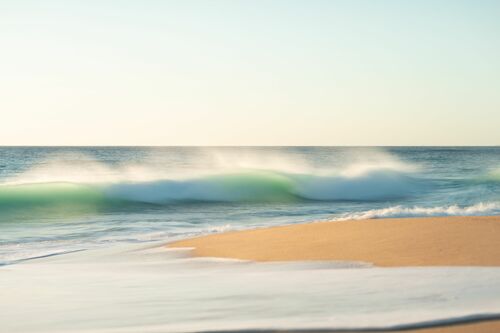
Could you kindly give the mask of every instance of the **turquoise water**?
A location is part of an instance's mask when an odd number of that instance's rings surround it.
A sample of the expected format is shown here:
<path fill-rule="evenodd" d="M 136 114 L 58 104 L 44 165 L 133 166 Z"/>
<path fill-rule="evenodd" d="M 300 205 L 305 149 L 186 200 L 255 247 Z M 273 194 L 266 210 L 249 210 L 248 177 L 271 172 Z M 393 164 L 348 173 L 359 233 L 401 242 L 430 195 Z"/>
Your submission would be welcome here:
<path fill-rule="evenodd" d="M 34 257 L 107 246 L 114 244 L 169 240 L 218 231 L 293 223 L 322 219 L 332 220 L 353 218 L 442 215 L 490 215 L 500 213 L 500 148 L 454 147 L 372 148 L 302 147 L 179 148 L 173 147 L 90 147 L 73 148 L 43 147 L 0 147 L 0 263 L 7 264 Z"/>
<path fill-rule="evenodd" d="M 218 148 L 108 147 L 57 148 L 53 147 L 2 147 L 0 151 L 0 289 L 4 306 L 0 312 L 1 328 L 9 332 L 179 332 L 299 329 L 348 329 L 417 327 L 500 316 L 500 268 L 377 268 L 368 263 L 286 263 L 264 264 L 227 260 L 190 258 L 188 251 L 171 251 L 157 246 L 173 240 L 221 231 L 287 224 L 316 220 L 341 220 L 407 216 L 500 215 L 500 148 L 458 147 L 353 148 L 313 147 Z"/>

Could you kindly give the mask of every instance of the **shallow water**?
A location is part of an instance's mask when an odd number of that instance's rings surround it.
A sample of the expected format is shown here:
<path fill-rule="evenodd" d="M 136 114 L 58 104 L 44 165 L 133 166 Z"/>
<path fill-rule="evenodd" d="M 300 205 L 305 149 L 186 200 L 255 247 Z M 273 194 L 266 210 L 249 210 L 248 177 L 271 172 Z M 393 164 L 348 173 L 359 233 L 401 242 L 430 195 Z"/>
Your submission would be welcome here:
<path fill-rule="evenodd" d="M 87 251 L 17 264 L 0 268 L 0 282 L 4 307 L 0 313 L 0 321 L 4 332 L 186 332 L 255 329 L 350 329 L 416 327 L 481 318 L 494 318 L 500 316 L 500 268 L 374 268 L 362 263 L 311 262 L 307 263 L 258 263 L 230 260 L 189 258 L 187 251 L 158 248 L 146 248 L 128 245 L 102 250 Z"/>

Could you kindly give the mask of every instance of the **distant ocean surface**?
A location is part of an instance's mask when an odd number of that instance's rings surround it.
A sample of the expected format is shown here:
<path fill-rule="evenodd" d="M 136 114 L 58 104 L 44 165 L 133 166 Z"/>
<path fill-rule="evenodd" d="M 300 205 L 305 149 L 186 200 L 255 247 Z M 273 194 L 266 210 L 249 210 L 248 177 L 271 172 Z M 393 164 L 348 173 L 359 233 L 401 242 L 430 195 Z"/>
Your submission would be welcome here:
<path fill-rule="evenodd" d="M 407 147 L 403 148 L 279 147 L 190 148 L 108 147 L 57 148 L 47 147 L 2 147 L 0 151 L 0 293 L 4 306 L 0 312 L 1 331 L 31 333 L 203 332 L 228 331 L 380 329 L 422 327 L 475 320 L 500 318 L 500 267 L 428 267 L 376 268 L 369 263 L 349 262 L 315 262 L 261 263 L 213 258 L 192 258 L 188 249 L 167 249 L 161 245 L 172 240 L 223 231 L 323 220 L 341 220 L 408 216 L 495 215 L 500 214 L 500 147 Z"/>
<path fill-rule="evenodd" d="M 500 147 L 382 147 L 378 148 L 308 147 L 223 147 L 219 148 L 189 147 L 0 147 L 0 265 L 13 264 L 21 260 L 90 249 L 108 247 L 115 244 L 165 241 L 227 230 L 297 223 L 306 221 L 415 216 L 467 215 L 498 215 L 500 211 Z"/>

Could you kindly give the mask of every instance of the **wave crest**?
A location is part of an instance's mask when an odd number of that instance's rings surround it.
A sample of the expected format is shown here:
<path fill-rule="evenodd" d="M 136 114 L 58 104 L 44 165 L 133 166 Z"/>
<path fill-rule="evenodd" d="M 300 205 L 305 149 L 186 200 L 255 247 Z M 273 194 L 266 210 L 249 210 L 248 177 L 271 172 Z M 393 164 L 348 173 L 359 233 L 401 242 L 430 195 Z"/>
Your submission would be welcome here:
<path fill-rule="evenodd" d="M 311 200 L 325 201 L 348 200 L 358 201 L 369 200 L 383 200 L 399 198 L 411 195 L 420 188 L 421 184 L 406 174 L 392 170 L 375 170 L 356 176 L 319 176 L 307 174 L 290 174 L 267 171 L 252 171 L 203 176 L 194 178 L 171 180 L 160 180 L 145 182 L 123 182 L 99 184 L 52 183 L 10 185 L 0 185 L 0 205 L 74 203 L 102 203 L 131 202 L 157 204 L 197 201 L 206 202 L 265 202 Z"/>

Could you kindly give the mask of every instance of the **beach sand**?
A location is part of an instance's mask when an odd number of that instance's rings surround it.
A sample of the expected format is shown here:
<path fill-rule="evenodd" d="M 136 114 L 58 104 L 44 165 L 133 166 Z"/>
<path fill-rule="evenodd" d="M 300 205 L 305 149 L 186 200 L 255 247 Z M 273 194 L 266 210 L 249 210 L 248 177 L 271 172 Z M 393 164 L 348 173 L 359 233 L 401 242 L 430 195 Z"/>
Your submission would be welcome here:
<path fill-rule="evenodd" d="M 257 261 L 339 260 L 368 262 L 381 267 L 394 266 L 500 266 L 500 215 L 489 217 L 446 217 L 381 219 L 334 222 L 320 222 L 224 233 L 183 240 L 168 245 L 172 247 L 193 247 L 194 256 L 247 259 Z"/>
<path fill-rule="evenodd" d="M 383 267 L 422 266 L 500 266 L 500 215 L 487 217 L 444 217 L 380 219 L 334 222 L 319 222 L 223 233 L 179 241 L 167 245 L 171 247 L 191 247 L 195 256 L 245 259 L 257 261 L 337 260 L 366 262 Z M 500 332 L 500 321 L 497 320 L 404 331 L 425 333 Z"/>

